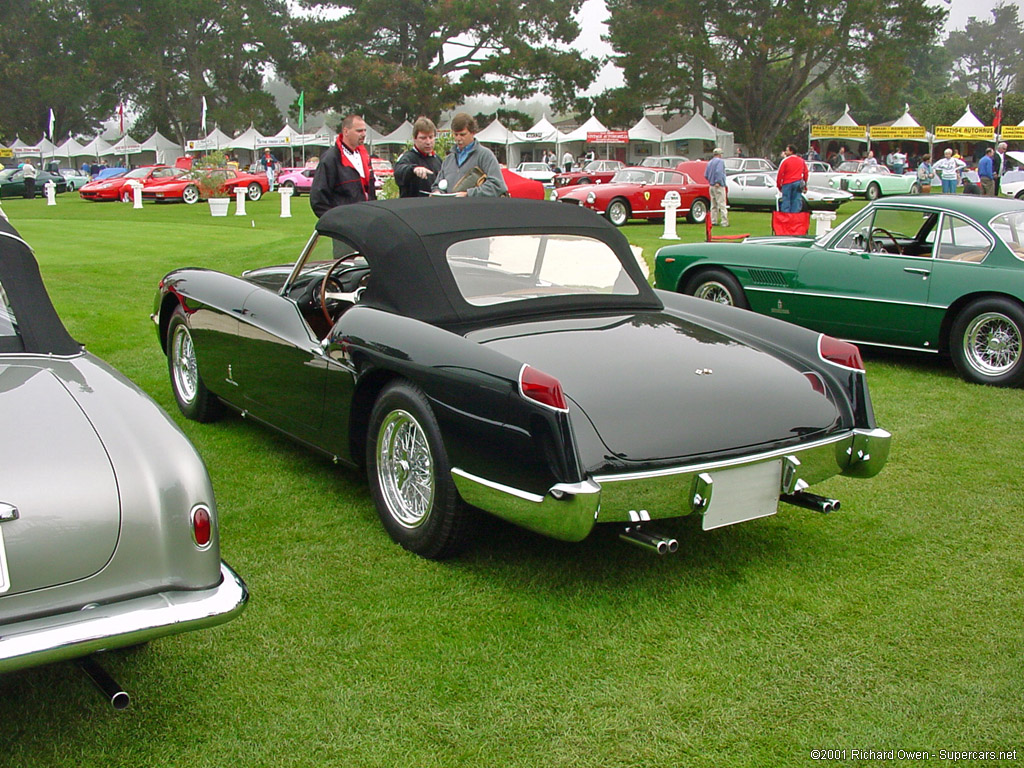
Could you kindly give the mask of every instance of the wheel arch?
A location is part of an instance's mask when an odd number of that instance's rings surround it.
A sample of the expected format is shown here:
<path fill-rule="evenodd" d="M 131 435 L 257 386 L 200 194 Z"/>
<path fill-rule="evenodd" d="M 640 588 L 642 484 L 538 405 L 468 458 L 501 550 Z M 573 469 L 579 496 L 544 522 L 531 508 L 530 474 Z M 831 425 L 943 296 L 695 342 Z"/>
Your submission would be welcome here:
<path fill-rule="evenodd" d="M 166 293 L 160 301 L 158 316 L 158 329 L 159 339 L 162 351 L 167 355 L 168 349 L 168 332 L 170 319 L 175 309 L 180 306 L 180 302 L 175 295 L 171 293 Z"/>
<path fill-rule="evenodd" d="M 958 298 L 948 307 L 942 320 L 939 336 L 939 351 L 946 353 L 950 352 L 950 347 L 952 327 L 959 314 L 969 305 L 979 300 L 990 299 L 1005 299 L 1015 304 L 1024 312 L 1024 301 L 1014 295 L 998 291 L 979 291 L 963 295 Z"/>
<path fill-rule="evenodd" d="M 376 368 L 360 377 L 355 388 L 350 406 L 348 445 L 350 458 L 361 470 L 365 469 L 365 447 L 367 442 L 371 413 L 381 391 L 393 381 L 402 380 L 411 381 L 397 372 L 381 368 Z"/>

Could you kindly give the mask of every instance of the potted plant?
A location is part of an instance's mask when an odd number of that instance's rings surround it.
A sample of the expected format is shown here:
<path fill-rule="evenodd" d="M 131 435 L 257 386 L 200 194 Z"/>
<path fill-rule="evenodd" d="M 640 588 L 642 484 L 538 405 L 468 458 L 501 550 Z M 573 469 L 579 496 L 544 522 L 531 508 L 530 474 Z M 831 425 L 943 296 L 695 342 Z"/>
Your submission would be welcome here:
<path fill-rule="evenodd" d="M 227 158 L 224 152 L 216 151 L 206 155 L 199 163 L 195 170 L 196 181 L 201 197 L 207 199 L 212 216 L 227 216 L 230 203 L 230 196 L 224 188 L 225 175 L 224 170 L 227 166 Z"/>

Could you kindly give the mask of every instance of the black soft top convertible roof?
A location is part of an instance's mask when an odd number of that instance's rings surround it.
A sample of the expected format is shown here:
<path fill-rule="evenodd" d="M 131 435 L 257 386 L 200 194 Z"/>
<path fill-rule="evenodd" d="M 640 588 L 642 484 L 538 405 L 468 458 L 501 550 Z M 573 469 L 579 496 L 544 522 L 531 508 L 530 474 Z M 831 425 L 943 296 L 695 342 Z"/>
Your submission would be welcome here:
<path fill-rule="evenodd" d="M 81 351 L 81 345 L 72 338 L 64 326 L 52 304 L 42 280 L 37 263 L 30 248 L 11 224 L 0 215 L 0 283 L 3 287 L 18 324 L 19 340 L 13 337 L 0 338 L 0 352 L 25 352 L 60 355 L 74 355 Z"/>
<path fill-rule="evenodd" d="M 378 201 L 336 207 L 319 218 L 316 228 L 319 233 L 343 240 L 364 254 L 374 274 L 361 303 L 441 325 L 517 316 L 528 313 L 565 311 L 575 309 L 614 310 L 660 309 L 662 305 L 637 264 L 627 240 L 616 228 L 590 210 L 567 204 L 544 201 L 509 199 L 459 199 L 435 197 Z M 445 252 L 452 243 L 493 235 L 565 234 L 591 238 L 606 243 L 617 256 L 639 291 L 637 295 L 579 295 L 546 297 L 489 306 L 472 306 L 462 298 L 449 268 Z"/>

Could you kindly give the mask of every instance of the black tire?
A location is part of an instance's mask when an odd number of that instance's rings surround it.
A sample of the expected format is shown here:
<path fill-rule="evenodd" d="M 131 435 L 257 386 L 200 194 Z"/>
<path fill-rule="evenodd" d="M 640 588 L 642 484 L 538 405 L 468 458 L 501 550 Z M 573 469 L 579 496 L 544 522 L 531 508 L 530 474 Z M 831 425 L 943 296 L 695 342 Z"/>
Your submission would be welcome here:
<path fill-rule="evenodd" d="M 167 346 L 167 358 L 172 390 L 179 409 L 189 419 L 201 422 L 211 422 L 216 420 L 223 414 L 223 405 L 217 397 L 207 389 L 200 374 L 190 329 L 182 309 L 178 306 L 172 315 L 168 325 Z"/>
<path fill-rule="evenodd" d="M 371 414 L 366 449 L 367 474 L 372 496 L 382 523 L 393 540 L 408 550 L 428 559 L 443 559 L 459 552 L 471 538 L 474 515 L 460 497 L 451 478 L 450 466 L 436 419 L 423 392 L 407 381 L 396 381 L 387 386 L 378 397 Z"/>
<path fill-rule="evenodd" d="M 263 195 L 262 187 L 257 182 L 251 182 L 247 188 L 247 196 L 249 201 L 254 202 L 259 201 Z"/>
<path fill-rule="evenodd" d="M 915 195 L 921 194 L 921 186 L 916 182 L 912 184 L 909 193 Z"/>
<path fill-rule="evenodd" d="M 301 191 L 298 189 L 293 181 L 288 181 L 280 186 L 291 189 L 293 197 L 298 197 Z"/>
<path fill-rule="evenodd" d="M 589 184 L 593 183 L 591 179 L 587 177 L 581 177 L 577 183 L 577 184 L 582 185 Z"/>
<path fill-rule="evenodd" d="M 605 212 L 606 216 L 611 223 L 617 227 L 621 227 L 629 221 L 631 213 L 629 204 L 623 198 L 615 198 L 609 204 Z"/>
<path fill-rule="evenodd" d="M 976 383 L 997 386 L 1018 386 L 1024 383 L 1024 309 L 1016 302 L 1001 296 L 974 301 L 959 313 L 953 322 L 949 343 L 950 352 L 955 368 L 963 379 Z"/>
<path fill-rule="evenodd" d="M 693 202 L 687 216 L 688 222 L 699 224 L 704 222 L 709 212 L 709 201 L 703 198 L 696 198 Z"/>
<path fill-rule="evenodd" d="M 873 181 L 867 188 L 865 194 L 867 201 L 873 201 L 879 199 L 881 196 L 881 191 L 879 185 Z"/>
<path fill-rule="evenodd" d="M 716 268 L 703 270 L 686 281 L 683 293 L 700 298 L 744 309 L 749 309 L 749 305 L 742 287 L 733 275 L 725 270 Z"/>
<path fill-rule="evenodd" d="M 200 192 L 197 186 L 190 184 L 183 189 L 182 196 L 183 202 L 189 205 L 199 202 L 201 197 Z"/>

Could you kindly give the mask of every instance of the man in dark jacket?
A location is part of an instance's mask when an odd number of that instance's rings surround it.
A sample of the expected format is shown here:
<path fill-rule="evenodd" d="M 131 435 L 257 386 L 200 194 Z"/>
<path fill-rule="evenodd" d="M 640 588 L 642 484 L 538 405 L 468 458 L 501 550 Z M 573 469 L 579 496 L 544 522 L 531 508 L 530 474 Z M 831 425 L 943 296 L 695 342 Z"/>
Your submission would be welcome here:
<path fill-rule="evenodd" d="M 434 179 L 441 168 L 442 160 L 433 152 L 436 136 L 436 128 L 433 122 L 425 117 L 420 117 L 413 125 L 413 141 L 414 147 L 403 154 L 394 166 L 394 174 L 400 197 L 420 197 L 430 194 Z"/>
<path fill-rule="evenodd" d="M 368 152 L 364 145 L 367 129 L 365 121 L 359 115 L 349 115 L 344 120 L 334 146 L 322 155 L 316 170 L 310 192 L 310 205 L 317 218 L 336 206 L 376 199 L 376 186 Z"/>

